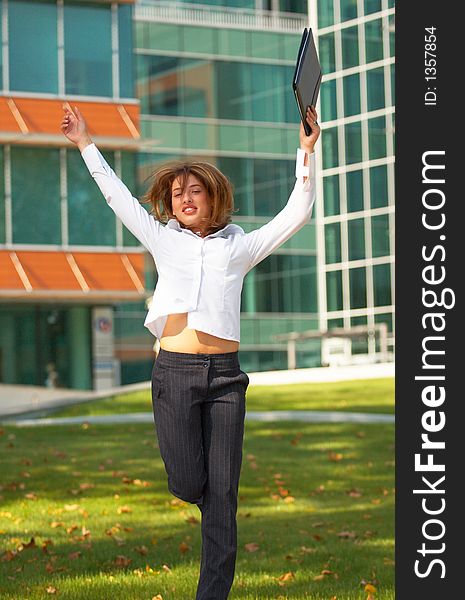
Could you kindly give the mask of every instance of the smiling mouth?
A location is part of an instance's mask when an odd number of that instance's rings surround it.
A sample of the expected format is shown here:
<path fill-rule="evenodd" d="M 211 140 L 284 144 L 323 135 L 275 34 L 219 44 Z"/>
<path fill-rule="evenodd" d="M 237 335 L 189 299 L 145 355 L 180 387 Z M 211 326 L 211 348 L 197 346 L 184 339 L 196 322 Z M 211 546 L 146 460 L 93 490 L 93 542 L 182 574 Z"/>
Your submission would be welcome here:
<path fill-rule="evenodd" d="M 197 210 L 196 207 L 188 207 L 184 209 L 183 208 L 183 213 L 186 214 L 192 214 Z"/>

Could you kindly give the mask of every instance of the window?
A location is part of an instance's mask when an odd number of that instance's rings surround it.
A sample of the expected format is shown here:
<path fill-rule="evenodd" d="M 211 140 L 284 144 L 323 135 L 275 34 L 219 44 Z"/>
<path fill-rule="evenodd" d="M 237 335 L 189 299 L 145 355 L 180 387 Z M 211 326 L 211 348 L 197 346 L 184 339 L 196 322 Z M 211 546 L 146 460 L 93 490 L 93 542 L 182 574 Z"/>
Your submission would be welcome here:
<path fill-rule="evenodd" d="M 341 29 L 342 45 L 342 53 L 343 67 L 344 69 L 356 66 L 358 66 L 359 62 L 358 37 L 358 30 L 357 26 Z"/>
<path fill-rule="evenodd" d="M 341 238 L 340 223 L 338 222 L 336 223 L 330 223 L 325 225 L 325 246 L 326 264 L 335 263 L 341 262 Z"/>
<path fill-rule="evenodd" d="M 333 120 L 337 118 L 336 88 L 336 80 L 333 79 L 328 81 L 322 82 L 321 89 L 321 121 L 329 121 Z"/>
<path fill-rule="evenodd" d="M 338 146 L 337 127 L 333 127 L 325 130 L 323 137 L 322 135 L 323 159 L 323 168 L 326 169 L 331 168 L 337 166 L 338 162 Z"/>
<path fill-rule="evenodd" d="M 87 169 L 83 169 L 82 159 L 78 150 L 67 150 L 68 206 L 68 219 L 69 243 L 79 245 L 115 246 L 116 242 L 116 230 L 115 215 L 106 202 L 95 182 L 89 175 Z M 114 166 L 114 157 L 112 152 L 101 152 L 109 164 Z"/>
<path fill-rule="evenodd" d="M 365 40 L 366 62 L 378 61 L 383 59 L 383 47 L 382 24 L 381 18 L 373 21 L 368 21 L 365 25 Z"/>
<path fill-rule="evenodd" d="M 319 37 L 318 45 L 319 55 L 322 73 L 326 74 L 335 70 L 335 56 L 334 33 L 329 33 Z"/>
<path fill-rule="evenodd" d="M 327 0 L 323 2 L 317 2 L 318 16 L 318 25 L 320 29 L 332 25 L 334 22 L 334 13 L 333 0 Z"/>
<path fill-rule="evenodd" d="M 389 215 L 385 214 L 386 215 L 377 215 L 372 217 L 371 222 L 372 244 L 372 253 L 373 257 L 387 256 L 390 254 L 389 245 Z"/>
<path fill-rule="evenodd" d="M 134 86 L 133 62 L 134 62 L 132 29 L 133 25 L 133 7 L 129 5 L 118 5 L 118 24 L 119 40 L 118 44 L 119 62 L 119 66 L 120 96 L 124 98 L 133 98 L 135 93 Z"/>
<path fill-rule="evenodd" d="M 385 104 L 384 70 L 383 68 L 378 68 L 367 71 L 367 98 L 368 110 L 370 111 L 384 108 Z"/>
<path fill-rule="evenodd" d="M 64 8 L 65 64 L 65 71 L 66 93 L 84 95 L 109 97 L 113 96 L 112 82 L 111 6 L 83 5 L 65 3 Z"/>
<path fill-rule="evenodd" d="M 136 162 L 137 156 L 135 152 L 131 152 L 121 151 L 121 178 L 134 197 L 138 198 L 138 193 L 136 179 Z M 140 243 L 137 239 L 127 228 L 123 226 L 123 246 L 140 246 Z M 148 203 L 144 205 L 150 211 L 151 207 Z"/>
<path fill-rule="evenodd" d="M 361 170 L 347 172 L 346 177 L 347 212 L 354 212 L 364 210 L 363 181 L 363 174 Z"/>
<path fill-rule="evenodd" d="M 388 205 L 387 170 L 387 165 L 381 165 L 381 166 L 370 168 L 370 186 L 371 208 L 379 208 Z"/>
<path fill-rule="evenodd" d="M 341 21 L 346 21 L 357 17 L 357 0 L 340 0 L 340 7 Z"/>
<path fill-rule="evenodd" d="M 345 125 L 345 136 L 346 158 L 346 164 L 350 164 L 357 163 L 362 161 L 362 151 L 361 128 L 361 122 L 356 122 Z"/>
<path fill-rule="evenodd" d="M 6 243 L 6 234 L 5 211 L 5 196 L 4 192 L 5 188 L 4 175 L 4 153 L 3 148 L 4 147 L 0 146 L 0 243 Z M 1 10 L 0 15 L 1 17 Z"/>
<path fill-rule="evenodd" d="M 330 271 L 326 273 L 327 303 L 327 310 L 330 311 L 342 310 L 343 306 L 342 297 L 342 271 L 338 270 L 339 271 Z"/>
<path fill-rule="evenodd" d="M 344 100 L 344 116 L 351 116 L 356 114 L 360 114 L 361 110 L 360 103 L 360 75 L 357 73 L 343 78 Z"/>
<path fill-rule="evenodd" d="M 17 0 L 8 4 L 10 84 L 10 90 L 21 91 L 58 94 L 58 64 L 57 41 L 57 9 L 56 2 L 31 1 Z"/>
<path fill-rule="evenodd" d="M 364 0 L 364 9 L 365 15 L 372 14 L 370 13 L 378 12 L 382 10 L 381 4 L 381 0 Z"/>
<path fill-rule="evenodd" d="M 324 177 L 323 181 L 324 203 L 324 212 L 325 216 L 329 216 L 336 215 L 340 213 L 340 202 L 339 179 L 338 175 Z"/>
<path fill-rule="evenodd" d="M 350 305 L 351 309 L 362 308 L 366 307 L 367 303 L 366 286 L 366 272 L 365 267 L 359 267 L 361 268 L 350 269 L 349 272 L 350 300 Z"/>
<path fill-rule="evenodd" d="M 391 305 L 391 297 L 390 264 L 373 265 L 373 272 L 374 296 L 374 306 L 384 306 Z"/>
<path fill-rule="evenodd" d="M 370 159 L 382 158 L 386 156 L 386 124 L 385 117 L 377 117 L 379 118 L 369 119 L 368 122 L 369 152 Z"/>
<path fill-rule="evenodd" d="M 11 150 L 13 243 L 60 244 L 61 239 L 60 182 L 60 161 L 58 149 L 36 148 L 17 146 L 12 146 Z"/>
<path fill-rule="evenodd" d="M 316 256 L 286 255 L 271 255 L 255 267 L 255 282 L 254 289 L 257 312 L 316 312 L 317 308 L 316 277 Z"/>
<path fill-rule="evenodd" d="M 390 66 L 391 88 L 391 105 L 394 106 L 395 104 L 395 65 L 393 64 L 391 65 Z"/>
<path fill-rule="evenodd" d="M 365 242 L 364 219 L 352 219 L 347 222 L 348 230 L 349 260 L 359 260 L 365 258 Z"/>
<path fill-rule="evenodd" d="M 261 216 L 275 216 L 284 206 L 295 184 L 295 163 L 290 161 L 268 160 L 254 159 L 253 164 L 254 173 L 253 176 L 253 185 L 255 205 L 254 214 Z"/>
<path fill-rule="evenodd" d="M 395 17 L 394 15 L 390 15 L 388 19 L 389 25 L 389 37 L 390 57 L 395 56 Z"/>

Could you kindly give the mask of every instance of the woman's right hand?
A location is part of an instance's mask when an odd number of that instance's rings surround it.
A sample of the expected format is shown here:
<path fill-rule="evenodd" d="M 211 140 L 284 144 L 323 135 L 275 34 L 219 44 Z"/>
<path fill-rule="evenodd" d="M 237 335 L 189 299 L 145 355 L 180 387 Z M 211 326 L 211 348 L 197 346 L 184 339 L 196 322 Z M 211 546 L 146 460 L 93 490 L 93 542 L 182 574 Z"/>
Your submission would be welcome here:
<path fill-rule="evenodd" d="M 81 151 L 86 146 L 92 143 L 92 141 L 87 129 L 87 125 L 85 120 L 78 108 L 74 105 L 74 111 L 71 110 L 65 103 L 63 106 L 64 113 L 61 124 L 61 129 L 63 133 L 67 138 L 78 146 Z"/>

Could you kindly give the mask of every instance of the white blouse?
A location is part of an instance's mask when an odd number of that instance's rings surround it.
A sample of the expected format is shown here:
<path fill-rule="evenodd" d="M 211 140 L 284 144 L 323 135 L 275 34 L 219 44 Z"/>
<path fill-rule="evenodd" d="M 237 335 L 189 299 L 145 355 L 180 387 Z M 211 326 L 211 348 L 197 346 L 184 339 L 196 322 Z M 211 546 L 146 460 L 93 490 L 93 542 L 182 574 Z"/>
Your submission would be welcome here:
<path fill-rule="evenodd" d="M 305 152 L 299 148 L 297 152 L 295 173 L 297 180 L 286 205 L 277 215 L 264 225 L 248 233 L 236 224 L 228 224 L 220 230 L 203 238 L 186 228 L 181 227 L 176 219 L 170 219 L 165 226 L 150 215 L 113 171 L 95 145 L 91 143 L 82 150 L 82 157 L 90 173 L 95 180 L 110 207 L 153 257 L 158 274 L 158 280 L 150 308 L 143 323 L 157 338 L 161 339 L 168 315 L 174 313 L 187 313 L 187 327 L 208 333 L 224 339 L 240 342 L 240 299 L 244 276 L 255 266 L 283 244 L 310 220 L 315 197 L 315 153 L 309 154 L 309 166 L 304 166 Z M 309 178 L 304 182 L 304 176 Z"/>

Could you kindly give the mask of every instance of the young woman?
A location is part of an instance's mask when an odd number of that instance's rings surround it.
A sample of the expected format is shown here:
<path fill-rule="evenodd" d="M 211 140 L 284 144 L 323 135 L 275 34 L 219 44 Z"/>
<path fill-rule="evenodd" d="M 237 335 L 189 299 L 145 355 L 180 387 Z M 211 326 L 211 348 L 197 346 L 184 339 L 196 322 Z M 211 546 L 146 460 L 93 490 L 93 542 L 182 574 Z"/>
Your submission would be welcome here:
<path fill-rule="evenodd" d="M 110 207 L 153 257 L 158 273 L 158 281 L 144 325 L 159 339 L 160 349 L 152 370 L 152 405 L 160 452 L 168 478 L 168 488 L 173 495 L 198 506 L 201 512 L 202 555 L 196 600 L 226 600 L 233 582 L 237 550 L 237 496 L 242 457 L 246 392 L 250 379 L 240 368 L 238 353 L 240 338 L 240 295 L 245 275 L 310 221 L 315 195 L 315 167 L 314 146 L 320 134 L 316 111 L 310 106 L 306 118 L 313 131 L 308 137 L 300 124 L 300 147 L 297 152 L 294 188 L 284 208 L 268 223 L 248 233 L 230 221 L 234 208 L 232 187 L 228 179 L 213 165 L 196 161 L 172 162 L 156 170 L 147 198 L 153 209 L 151 215 L 146 211 L 109 166 L 91 139 L 84 119 L 77 107 L 73 111 L 65 105 L 61 128 L 65 136 L 77 145 L 87 167 Z"/>

